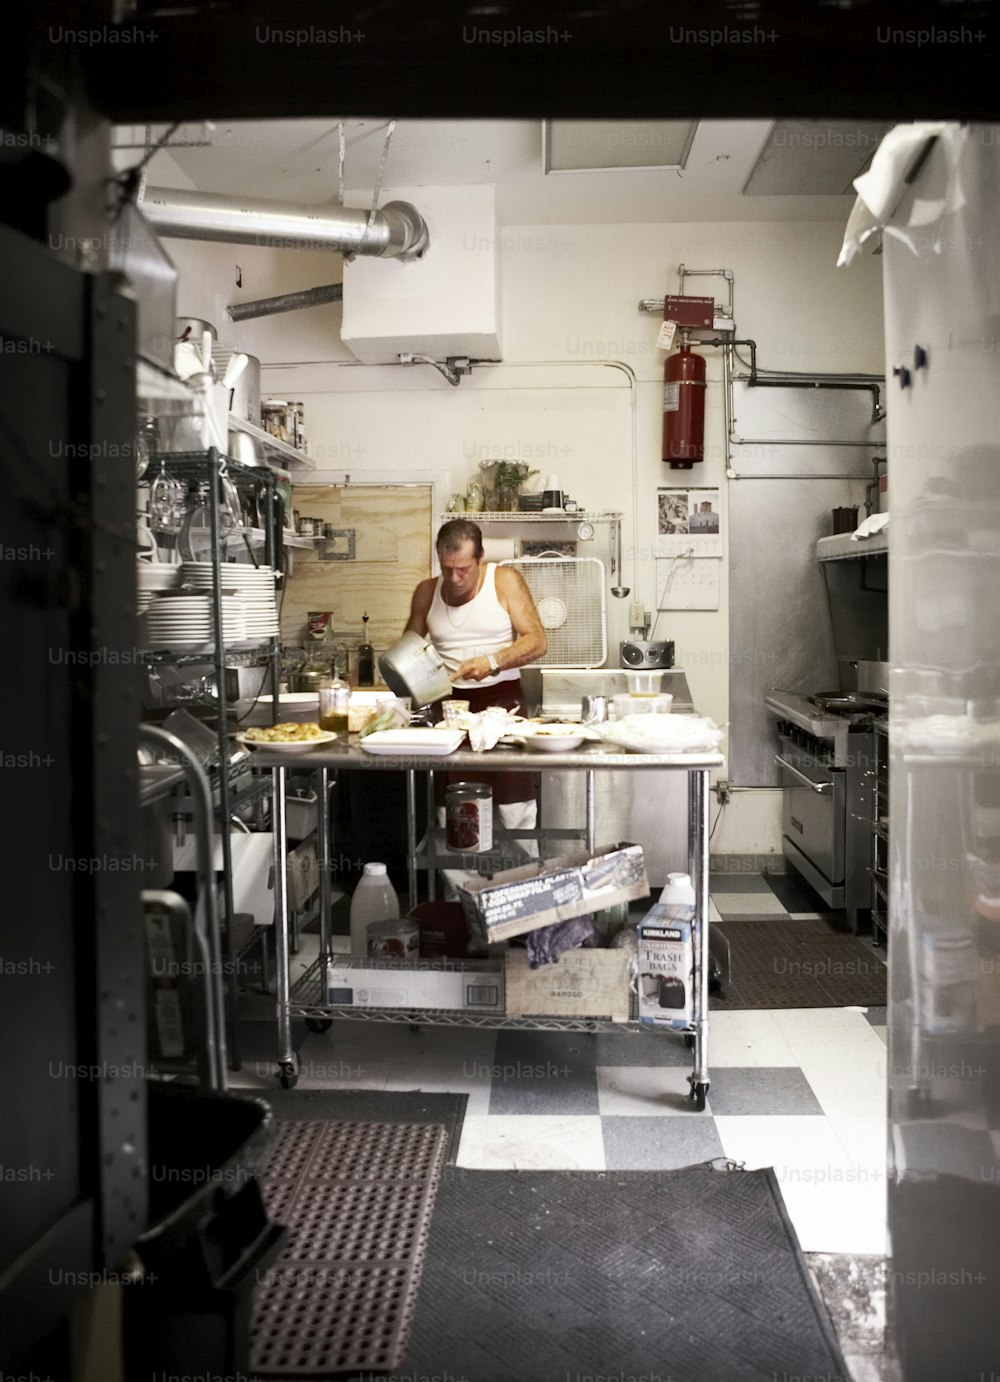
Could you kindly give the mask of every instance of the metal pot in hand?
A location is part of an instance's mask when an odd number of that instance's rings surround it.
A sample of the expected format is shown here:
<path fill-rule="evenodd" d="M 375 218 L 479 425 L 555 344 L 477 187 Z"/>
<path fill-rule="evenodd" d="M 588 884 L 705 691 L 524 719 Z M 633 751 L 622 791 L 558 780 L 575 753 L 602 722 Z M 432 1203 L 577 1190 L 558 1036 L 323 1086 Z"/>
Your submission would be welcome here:
<path fill-rule="evenodd" d="M 450 677 L 437 651 L 427 639 L 413 632 L 405 632 L 398 641 L 378 658 L 378 665 L 385 683 L 396 695 L 410 696 L 414 707 L 441 700 L 453 693 Z"/>

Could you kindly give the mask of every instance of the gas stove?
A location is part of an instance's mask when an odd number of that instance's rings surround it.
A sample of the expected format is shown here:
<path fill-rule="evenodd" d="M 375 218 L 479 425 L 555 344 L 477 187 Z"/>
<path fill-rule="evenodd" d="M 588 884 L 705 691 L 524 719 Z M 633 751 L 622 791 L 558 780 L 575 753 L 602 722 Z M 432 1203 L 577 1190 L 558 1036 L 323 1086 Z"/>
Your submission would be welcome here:
<path fill-rule="evenodd" d="M 851 930 L 859 930 L 859 914 L 871 910 L 871 882 L 868 866 L 872 801 L 875 720 L 885 717 L 888 707 L 882 698 L 854 693 L 818 693 L 814 696 L 774 689 L 765 698 L 765 705 L 775 718 L 778 743 L 775 758 L 784 790 L 782 853 L 830 907 L 847 909 Z"/>

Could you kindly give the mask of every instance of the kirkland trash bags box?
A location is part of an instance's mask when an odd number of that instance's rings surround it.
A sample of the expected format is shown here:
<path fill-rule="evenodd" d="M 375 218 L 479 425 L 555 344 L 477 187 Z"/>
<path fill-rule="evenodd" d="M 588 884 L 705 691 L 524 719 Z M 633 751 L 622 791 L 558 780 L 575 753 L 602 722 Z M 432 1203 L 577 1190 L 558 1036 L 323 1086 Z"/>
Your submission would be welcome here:
<path fill-rule="evenodd" d="M 656 904 L 637 926 L 638 946 L 638 1015 L 641 1022 L 685 1028 L 691 1025 L 693 1011 L 693 948 L 694 908 L 689 905 L 664 905 Z"/>
<path fill-rule="evenodd" d="M 506 1011 L 508 1016 L 538 1016 L 597 1017 L 626 1022 L 629 1018 L 629 953 L 622 949 L 581 948 L 562 953 L 556 962 L 531 970 L 525 949 L 510 949 L 505 956 Z"/>
<path fill-rule="evenodd" d="M 445 958 L 423 961 L 379 960 L 370 956 L 349 960 L 334 956 L 328 974 L 328 1001 L 331 1006 L 364 1008 L 437 1009 L 502 1014 L 504 1010 L 504 976 L 502 962 L 497 960 L 458 960 Z"/>
<path fill-rule="evenodd" d="M 506 940 L 551 924 L 594 912 L 650 894 L 641 845 L 621 842 L 601 849 L 592 856 L 585 852 L 538 861 L 457 887 L 472 938 L 489 943 Z"/>

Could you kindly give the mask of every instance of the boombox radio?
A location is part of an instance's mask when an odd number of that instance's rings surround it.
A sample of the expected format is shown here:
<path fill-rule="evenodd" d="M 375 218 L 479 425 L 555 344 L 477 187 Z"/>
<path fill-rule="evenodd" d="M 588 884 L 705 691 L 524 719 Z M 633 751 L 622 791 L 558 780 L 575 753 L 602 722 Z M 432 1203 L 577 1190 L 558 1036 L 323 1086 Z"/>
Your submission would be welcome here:
<path fill-rule="evenodd" d="M 620 664 L 622 668 L 637 669 L 670 669 L 674 663 L 674 641 L 645 642 L 641 641 L 623 641 L 620 645 Z"/>

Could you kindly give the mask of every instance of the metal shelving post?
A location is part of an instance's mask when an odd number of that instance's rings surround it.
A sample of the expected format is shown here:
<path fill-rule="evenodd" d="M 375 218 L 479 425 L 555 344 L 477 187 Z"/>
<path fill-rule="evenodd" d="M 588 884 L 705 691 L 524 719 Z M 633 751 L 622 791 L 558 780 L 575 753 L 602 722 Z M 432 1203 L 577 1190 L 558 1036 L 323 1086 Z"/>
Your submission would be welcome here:
<path fill-rule="evenodd" d="M 229 730 L 225 689 L 226 657 L 222 603 L 221 531 L 218 482 L 224 465 L 226 472 L 265 487 L 264 538 L 265 563 L 274 569 L 278 550 L 276 522 L 277 500 L 274 472 L 266 468 L 248 467 L 227 457 L 213 447 L 204 452 L 158 453 L 154 459 L 176 475 L 208 481 L 209 536 L 212 566 L 212 605 L 213 641 L 212 662 L 216 683 L 216 730 L 219 748 L 218 783 L 218 817 L 221 849 L 226 953 L 224 962 L 227 978 L 228 1003 L 226 1007 L 227 1042 L 231 1069 L 241 1069 L 238 1030 L 239 960 L 248 947 L 237 947 L 234 911 L 232 853 L 229 825 L 233 816 L 228 763 Z M 268 640 L 269 677 L 272 697 L 272 723 L 277 723 L 279 714 L 278 673 L 280 658 L 280 634 Z"/>

